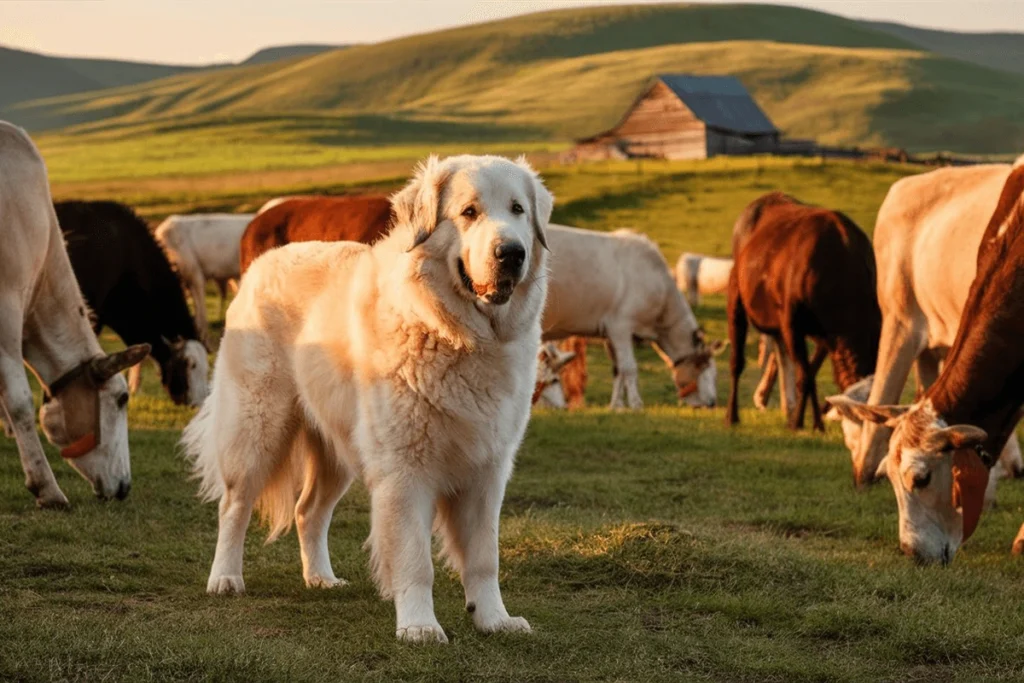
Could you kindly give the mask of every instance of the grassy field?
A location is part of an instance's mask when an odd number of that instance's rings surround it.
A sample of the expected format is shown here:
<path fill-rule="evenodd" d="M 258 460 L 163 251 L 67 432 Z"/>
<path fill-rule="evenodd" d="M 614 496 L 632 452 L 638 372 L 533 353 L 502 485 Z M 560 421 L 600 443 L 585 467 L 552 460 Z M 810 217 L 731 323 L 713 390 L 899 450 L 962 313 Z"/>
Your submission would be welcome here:
<path fill-rule="evenodd" d="M 1024 127 L 1017 116 L 1024 106 L 1024 76 L 924 51 L 915 44 L 842 17 L 790 7 L 739 5 L 649 5 L 645 6 L 580 8 L 537 14 L 425 34 L 274 63 L 197 71 L 125 87 L 23 102 L 0 111 L 0 115 L 39 131 L 68 128 L 42 139 L 59 182 L 79 177 L 116 178 L 176 174 L 193 167 L 212 173 L 262 170 L 272 167 L 313 167 L 350 161 L 367 147 L 437 144 L 459 139 L 495 143 L 525 140 L 569 141 L 613 126 L 656 73 L 732 74 L 742 81 L 780 129 L 791 137 L 813 138 L 825 144 L 896 145 L 916 151 L 947 151 L 994 154 L 1009 153 L 1024 146 Z"/>
<path fill-rule="evenodd" d="M 175 680 L 318 681 L 322 680 L 651 681 L 933 681 L 1020 680 L 1024 675 L 1024 566 L 1007 551 L 1024 515 L 1024 488 L 1016 481 L 1002 484 L 998 502 L 950 569 L 919 568 L 897 553 L 896 508 L 887 484 L 859 494 L 851 487 L 849 458 L 834 425 L 826 435 L 789 433 L 778 411 L 760 414 L 749 406 L 756 372 L 744 376 L 741 426 L 725 428 L 722 411 L 676 408 L 668 374 L 651 350 L 640 351 L 641 389 L 649 408 L 642 413 L 612 413 L 603 407 L 610 395 L 610 371 L 602 352 L 592 346 L 590 408 L 574 413 L 536 412 L 506 498 L 502 520 L 502 584 L 508 609 L 529 619 L 536 633 L 528 637 L 482 636 L 473 632 L 456 578 L 439 568 L 435 589 L 438 616 L 452 641 L 448 647 L 409 647 L 394 642 L 394 608 L 375 597 L 361 545 L 368 532 L 368 498 L 358 484 L 337 508 L 330 541 L 334 567 L 351 585 L 329 592 L 303 589 L 295 534 L 267 547 L 254 527 L 246 549 L 246 597 L 210 598 L 203 593 L 216 535 L 216 507 L 200 504 L 175 444 L 192 411 L 171 406 L 148 368 L 143 392 L 130 403 L 134 487 L 125 503 L 100 504 L 90 498 L 87 486 L 54 456 L 55 473 L 75 507 L 68 513 L 37 512 L 24 489 L 14 443 L 0 442 L 0 680 Z M 558 197 L 556 220 L 603 230 L 629 224 L 650 234 L 672 260 L 684 249 L 725 254 L 733 219 L 744 204 L 768 189 L 783 188 L 803 199 L 842 208 L 868 230 L 890 182 L 916 170 L 910 167 L 769 160 L 733 160 L 703 164 L 622 164 L 546 169 L 545 176 Z M 696 313 L 714 337 L 725 335 L 722 299 L 713 296 Z M 226 200 L 215 187 L 195 193 L 194 202 L 256 203 L 265 197 L 240 190 Z M 725 363 L 720 360 L 719 394 L 725 397 Z M 822 371 L 821 392 L 831 391 L 830 373 Z"/>

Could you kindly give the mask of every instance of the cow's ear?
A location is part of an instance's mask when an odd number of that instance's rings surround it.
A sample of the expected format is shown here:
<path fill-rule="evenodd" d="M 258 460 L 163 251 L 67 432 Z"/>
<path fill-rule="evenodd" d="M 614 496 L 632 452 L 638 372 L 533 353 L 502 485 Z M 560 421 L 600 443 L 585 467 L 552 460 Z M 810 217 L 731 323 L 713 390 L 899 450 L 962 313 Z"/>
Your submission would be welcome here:
<path fill-rule="evenodd" d="M 869 405 L 855 400 L 845 395 L 830 396 L 826 400 L 826 404 L 838 411 L 840 415 L 857 422 L 866 421 L 889 426 L 895 426 L 899 419 L 909 410 L 911 406 L 889 405 Z"/>

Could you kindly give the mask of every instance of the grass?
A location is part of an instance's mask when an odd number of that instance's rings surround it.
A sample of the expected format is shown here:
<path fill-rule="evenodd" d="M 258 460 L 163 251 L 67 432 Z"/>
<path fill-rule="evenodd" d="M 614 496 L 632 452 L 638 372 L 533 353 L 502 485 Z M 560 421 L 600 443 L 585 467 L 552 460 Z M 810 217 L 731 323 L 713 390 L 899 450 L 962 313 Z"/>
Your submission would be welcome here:
<path fill-rule="evenodd" d="M 389 154 L 402 145 L 423 147 L 544 140 L 562 144 L 613 126 L 656 73 L 731 74 L 740 78 L 779 128 L 792 137 L 813 138 L 825 144 L 897 145 L 913 150 L 1004 154 L 1024 146 L 1024 126 L 1017 115 L 1024 106 L 1024 76 L 924 52 L 912 44 L 844 18 L 790 7 L 664 5 L 636 7 L 603 7 L 550 12 L 338 50 L 276 63 L 196 71 L 131 86 L 20 103 L 0 114 L 37 130 L 66 129 L 39 139 L 58 181 L 311 168 Z"/>
<path fill-rule="evenodd" d="M 456 577 L 439 568 L 435 589 L 438 616 L 453 642 L 447 647 L 410 647 L 395 643 L 393 606 L 375 597 L 361 545 L 368 532 L 368 498 L 360 484 L 339 504 L 330 536 L 334 570 L 352 583 L 331 593 L 303 589 L 295 534 L 267 547 L 254 527 L 246 549 L 247 596 L 221 600 L 203 595 L 216 535 L 216 507 L 200 503 L 175 444 L 192 411 L 171 406 L 147 367 L 143 392 L 130 403 L 134 488 L 125 503 L 100 504 L 91 499 L 86 484 L 53 457 L 57 477 L 75 506 L 67 513 L 36 512 L 25 490 L 13 442 L 0 442 L 0 680 L 247 680 L 744 681 L 1017 680 L 1024 676 L 1024 566 L 1007 551 L 1024 514 L 1024 488 L 1014 482 L 1001 484 L 998 503 L 950 569 L 917 568 L 897 553 L 896 510 L 887 485 L 857 494 L 850 484 L 850 461 L 834 425 L 826 435 L 788 432 L 778 411 L 759 414 L 750 407 L 756 371 L 743 376 L 742 425 L 725 428 L 722 409 L 699 411 L 674 406 L 668 373 L 650 349 L 640 350 L 641 389 L 649 408 L 642 413 L 613 413 L 604 408 L 610 393 L 610 371 L 603 353 L 591 347 L 590 407 L 577 413 L 536 412 L 507 494 L 502 516 L 502 586 L 509 609 L 528 618 L 536 631 L 531 637 L 480 636 L 471 628 Z M 838 205 L 868 229 L 887 186 L 911 167 L 835 163 L 824 166 L 777 160 L 698 164 L 624 164 L 551 169 L 544 174 L 559 198 L 556 219 L 599 229 L 630 223 L 652 235 L 671 259 L 683 248 L 724 254 L 733 218 L 744 204 L 769 187 L 781 187 L 804 199 Z M 696 313 L 714 337 L 724 335 L 723 301 L 711 296 Z M 832 390 L 828 371 L 822 371 L 822 394 Z M 719 392 L 724 398 L 725 374 L 721 359 Z"/>

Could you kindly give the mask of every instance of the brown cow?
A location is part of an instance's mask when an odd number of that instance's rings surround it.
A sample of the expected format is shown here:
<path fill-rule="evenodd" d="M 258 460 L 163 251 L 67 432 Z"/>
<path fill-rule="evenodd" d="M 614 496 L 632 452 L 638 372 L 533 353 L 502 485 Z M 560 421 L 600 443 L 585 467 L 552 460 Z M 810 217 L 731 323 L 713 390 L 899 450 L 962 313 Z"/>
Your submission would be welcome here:
<path fill-rule="evenodd" d="M 1024 404 L 1024 270 L 1024 167 L 1017 167 L 1008 176 L 994 212 L 985 229 L 977 257 L 977 274 L 971 285 L 954 341 L 938 378 L 913 406 L 867 405 L 843 395 L 827 399 L 844 415 L 894 428 L 885 461 L 886 473 L 898 497 L 900 547 L 921 562 L 950 562 L 963 541 L 970 536 L 980 519 L 989 472 L 1021 417 Z M 1013 545 L 1018 554 L 1024 546 L 1024 526 Z"/>
<path fill-rule="evenodd" d="M 872 372 L 876 361 L 882 316 L 875 291 L 875 261 L 870 240 L 847 216 L 837 211 L 806 205 L 778 191 L 759 197 L 745 209 L 734 229 L 734 265 L 729 282 L 727 312 L 731 345 L 731 389 L 726 418 L 730 425 L 738 422 L 738 383 L 745 364 L 744 352 L 748 323 L 774 340 L 797 366 L 797 406 L 788 418 L 791 429 L 802 429 L 808 398 L 811 402 L 815 429 L 824 430 L 814 379 L 827 353 L 831 356 L 836 383 L 844 389 Z M 813 358 L 808 358 L 806 339 L 811 338 L 817 347 Z"/>
<path fill-rule="evenodd" d="M 292 242 L 313 241 L 354 241 L 369 244 L 389 231 L 394 217 L 389 197 L 381 195 L 318 197 L 314 196 L 287 198 L 260 212 L 249 224 L 242 236 L 240 250 L 240 272 L 244 274 L 252 261 L 265 252 Z"/>

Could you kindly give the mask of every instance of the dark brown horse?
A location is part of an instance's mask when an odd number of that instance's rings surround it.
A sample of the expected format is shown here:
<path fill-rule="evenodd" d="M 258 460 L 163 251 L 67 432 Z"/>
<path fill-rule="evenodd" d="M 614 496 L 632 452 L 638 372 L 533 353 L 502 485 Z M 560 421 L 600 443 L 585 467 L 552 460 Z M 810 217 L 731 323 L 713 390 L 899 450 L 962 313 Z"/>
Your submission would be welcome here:
<path fill-rule="evenodd" d="M 376 195 L 361 196 L 319 197 L 297 197 L 286 199 L 257 215 L 250 223 L 243 234 L 240 247 L 240 272 L 244 274 L 252 261 L 265 252 L 292 242 L 315 241 L 355 241 L 369 244 L 389 231 L 393 220 L 392 206 L 388 197 Z"/>
<path fill-rule="evenodd" d="M 777 191 L 760 198 L 747 206 L 734 227 L 733 245 L 734 265 L 729 281 L 727 311 L 731 348 L 731 389 L 726 418 L 730 425 L 738 422 L 738 382 L 745 365 L 745 341 L 749 323 L 774 339 L 796 364 L 798 397 L 796 409 L 789 417 L 790 428 L 802 429 L 807 402 L 811 401 L 815 429 L 824 430 L 814 377 L 827 355 L 831 356 L 836 383 L 842 390 L 872 372 L 876 363 L 881 326 L 881 314 L 875 289 L 876 269 L 871 241 L 848 217 L 839 212 L 807 205 Z M 814 358 L 808 358 L 807 337 L 816 343 Z"/>

